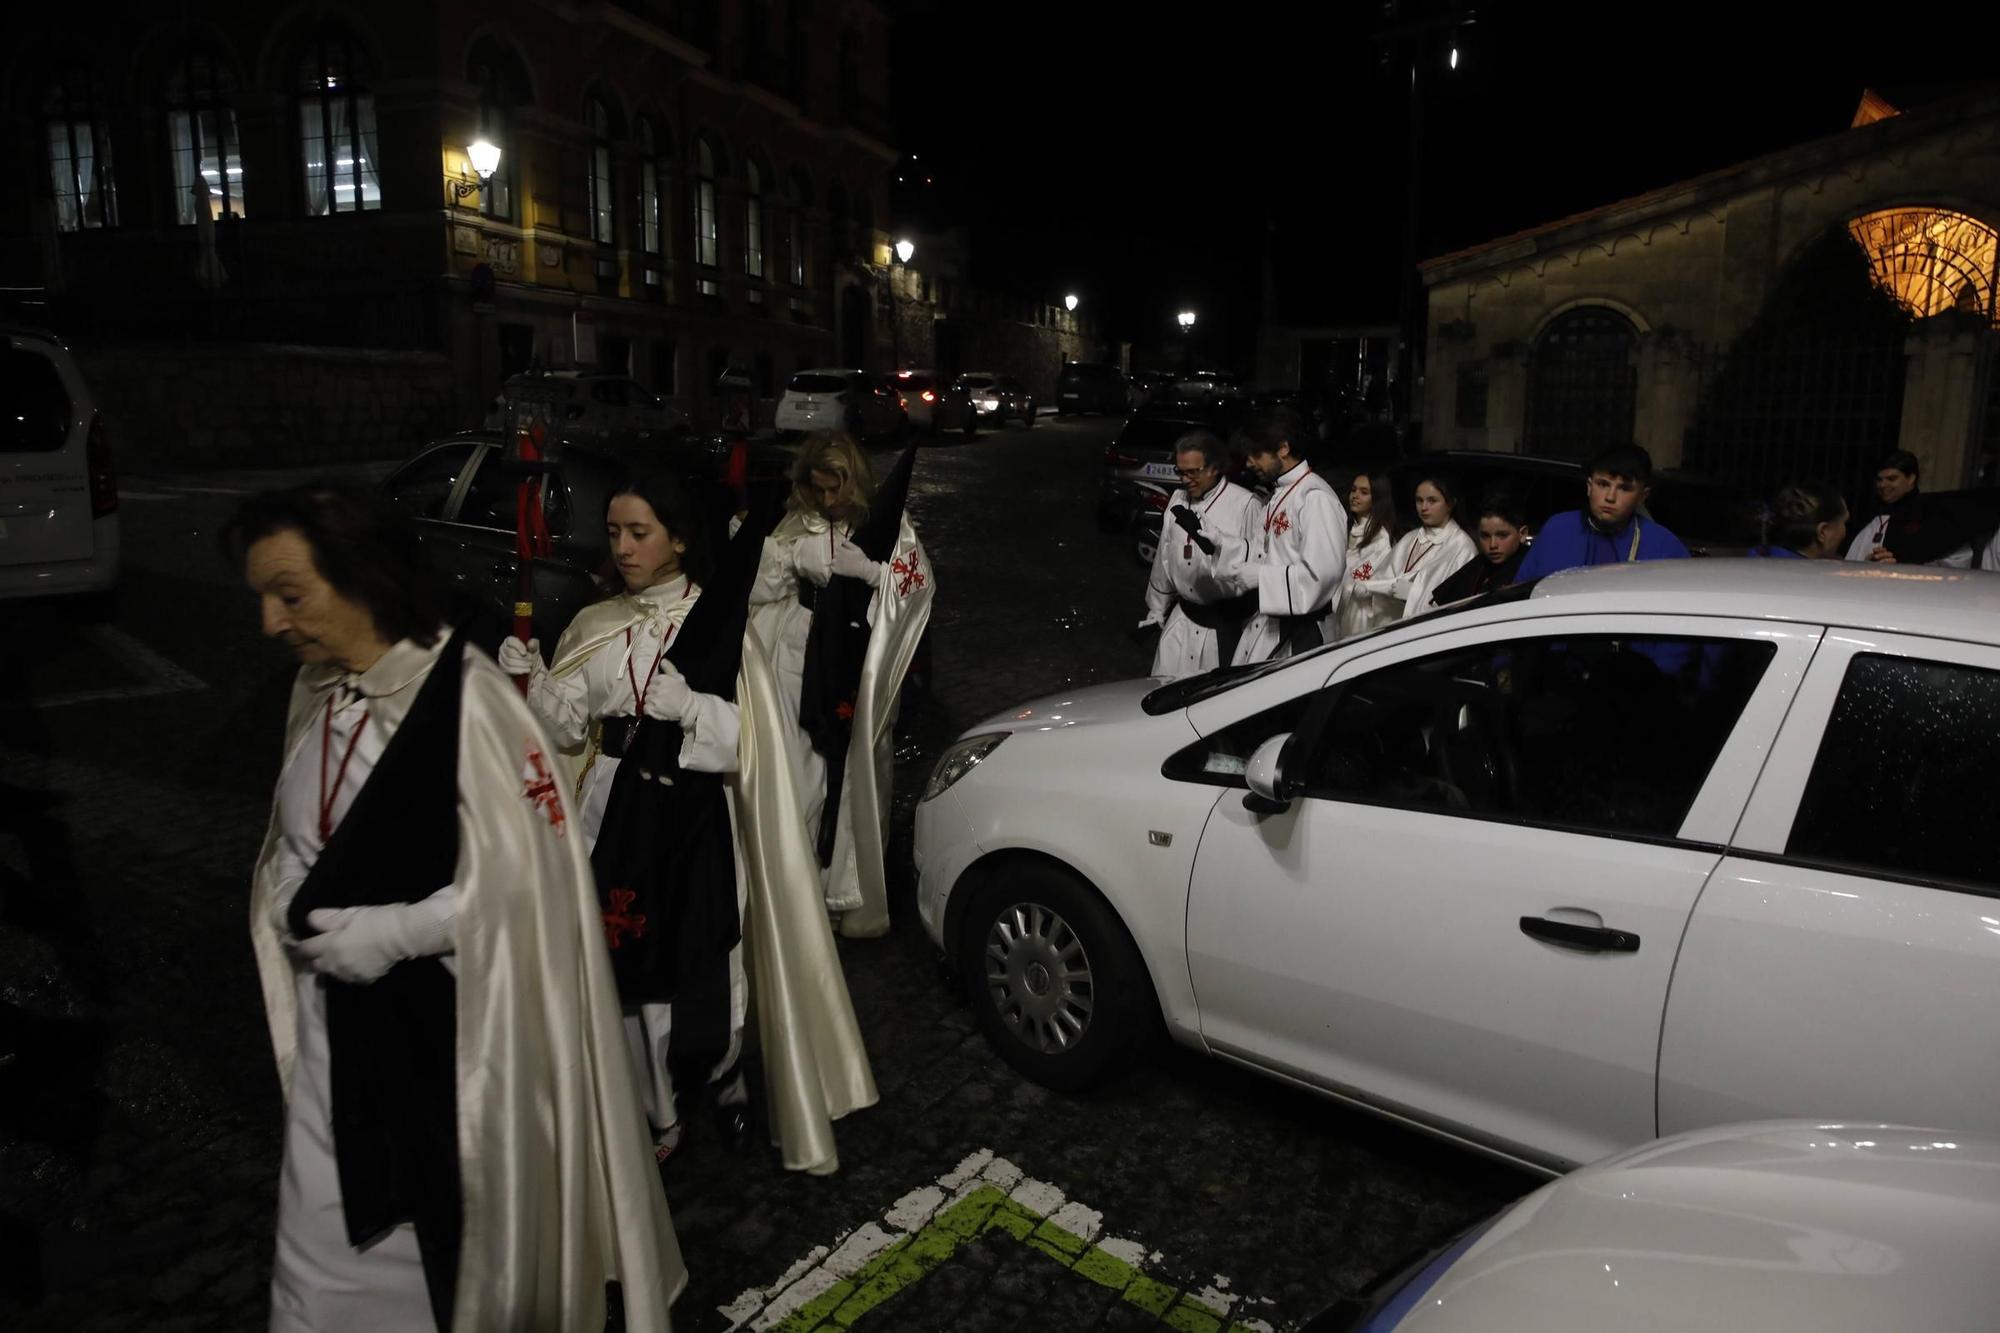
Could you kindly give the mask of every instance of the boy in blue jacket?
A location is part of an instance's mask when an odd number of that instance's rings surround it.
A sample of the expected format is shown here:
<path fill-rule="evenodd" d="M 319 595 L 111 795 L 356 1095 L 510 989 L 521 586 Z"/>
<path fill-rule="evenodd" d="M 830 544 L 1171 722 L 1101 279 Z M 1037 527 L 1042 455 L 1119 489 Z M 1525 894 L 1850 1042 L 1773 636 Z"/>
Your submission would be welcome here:
<path fill-rule="evenodd" d="M 1514 578 L 1520 583 L 1575 567 L 1688 557 L 1687 548 L 1671 531 L 1639 513 L 1649 493 L 1653 466 L 1645 448 L 1629 444 L 1607 447 L 1591 459 L 1586 473 L 1586 508 L 1555 514 L 1541 530 Z"/>

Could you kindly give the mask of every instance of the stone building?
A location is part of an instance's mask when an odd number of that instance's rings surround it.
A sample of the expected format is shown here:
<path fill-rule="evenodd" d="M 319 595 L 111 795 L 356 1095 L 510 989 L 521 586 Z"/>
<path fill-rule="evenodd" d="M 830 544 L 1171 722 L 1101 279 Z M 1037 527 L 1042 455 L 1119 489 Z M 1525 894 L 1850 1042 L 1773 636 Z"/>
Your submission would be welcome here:
<path fill-rule="evenodd" d="M 1606 441 L 1637 439 L 1659 461 L 1762 487 L 1784 475 L 1817 475 L 1851 487 L 1887 449 L 1912 449 L 1940 488 L 1991 479 L 2000 436 L 2000 302 L 1996 302 L 1996 228 L 2000 228 L 2000 89 L 1988 88 L 1904 110 L 1871 91 L 1844 132 L 1425 262 L 1429 310 L 1424 432 L 1427 445 L 1581 457 Z M 1815 318 L 1804 267 L 1829 244 L 1854 250 L 1892 318 Z"/>
<path fill-rule="evenodd" d="M 476 424 L 506 375 L 537 365 L 595 364 L 676 400 L 698 423 L 714 417 L 713 382 L 727 363 L 749 367 L 765 405 L 795 368 L 837 362 L 886 370 L 893 333 L 883 311 L 895 283 L 903 306 L 927 304 L 921 273 L 895 271 L 888 228 L 888 17 L 876 0 L 305 0 L 267 5 L 38 7 L 15 14 L 6 71 L 6 172 L 18 185 L 0 201 L 4 285 L 33 292 L 26 317 L 52 324 L 78 345 L 128 457 L 262 463 L 392 454 L 438 431 Z M 471 149 L 498 147 L 498 169 L 481 179 Z"/>

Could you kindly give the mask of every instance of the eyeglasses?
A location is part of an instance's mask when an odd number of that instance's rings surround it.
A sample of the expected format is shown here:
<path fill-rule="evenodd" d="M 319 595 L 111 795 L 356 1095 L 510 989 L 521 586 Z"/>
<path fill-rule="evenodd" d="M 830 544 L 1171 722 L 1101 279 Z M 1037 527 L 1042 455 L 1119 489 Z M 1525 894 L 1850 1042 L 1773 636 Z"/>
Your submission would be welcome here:
<path fill-rule="evenodd" d="M 1215 470 L 1210 467 L 1205 466 L 1191 469 L 1175 467 L 1175 472 L 1178 477 L 1184 480 L 1194 480 Z"/>

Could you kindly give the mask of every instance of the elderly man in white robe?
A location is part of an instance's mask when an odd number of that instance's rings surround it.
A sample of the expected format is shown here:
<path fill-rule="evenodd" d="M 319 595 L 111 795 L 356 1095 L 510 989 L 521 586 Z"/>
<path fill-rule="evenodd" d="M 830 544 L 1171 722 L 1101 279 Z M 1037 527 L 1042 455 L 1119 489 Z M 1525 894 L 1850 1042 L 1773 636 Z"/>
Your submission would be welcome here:
<path fill-rule="evenodd" d="M 1175 444 L 1175 466 L 1183 485 L 1172 494 L 1162 527 L 1145 597 L 1146 615 L 1138 629 L 1161 628 L 1151 674 L 1174 680 L 1205 672 L 1230 662 L 1247 620 L 1258 611 L 1257 598 L 1229 587 L 1227 573 L 1238 564 L 1263 515 L 1262 500 L 1252 491 L 1226 478 L 1227 454 L 1223 441 L 1206 430 L 1193 430 Z"/>
<path fill-rule="evenodd" d="M 1349 518 L 1334 488 L 1311 468 L 1300 442 L 1307 438 L 1302 420 L 1291 410 L 1281 408 L 1252 417 L 1239 431 L 1235 440 L 1257 472 L 1272 486 L 1272 494 L 1241 555 L 1221 577 L 1227 588 L 1256 594 L 1259 613 L 1249 622 L 1236 648 L 1233 664 L 1248 664 L 1289 656 L 1334 640 L 1337 627 L 1331 622 L 1344 576 Z"/>

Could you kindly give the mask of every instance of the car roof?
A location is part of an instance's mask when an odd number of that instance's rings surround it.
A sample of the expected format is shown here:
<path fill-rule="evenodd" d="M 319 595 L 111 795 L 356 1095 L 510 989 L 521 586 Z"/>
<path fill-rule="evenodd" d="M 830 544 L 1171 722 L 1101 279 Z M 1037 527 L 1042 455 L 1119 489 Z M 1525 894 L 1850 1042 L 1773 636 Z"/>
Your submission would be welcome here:
<path fill-rule="evenodd" d="M 1911 567 L 1839 560 L 1700 558 L 1647 561 L 1564 571 L 1538 581 L 1529 597 L 1502 608 L 1506 618 L 1544 614 L 1702 614 L 1809 624 L 1821 624 L 2000 645 L 2000 575 L 1927 566 Z"/>
<path fill-rule="evenodd" d="M 853 368 L 836 367 L 802 367 L 793 371 L 794 375 L 805 374 L 840 375 L 865 374 L 868 372 Z"/>

